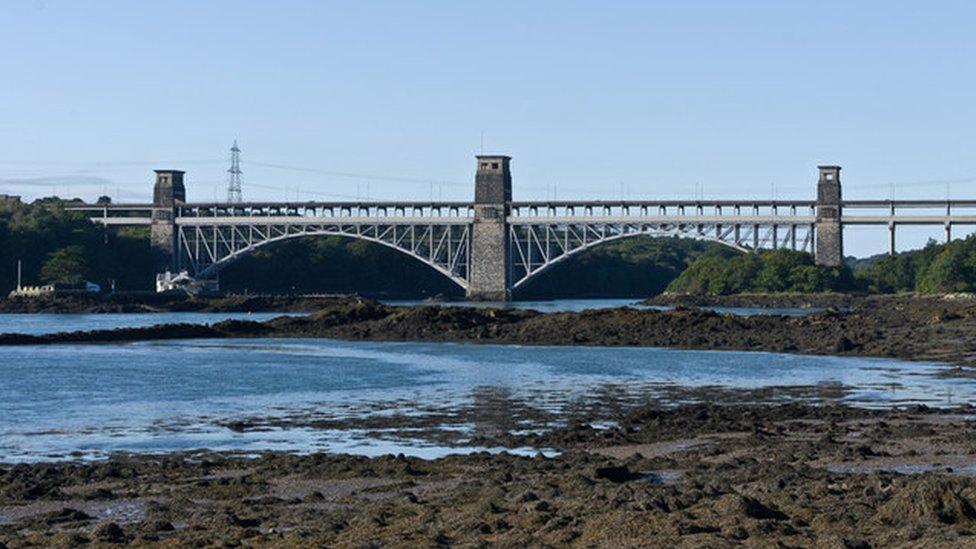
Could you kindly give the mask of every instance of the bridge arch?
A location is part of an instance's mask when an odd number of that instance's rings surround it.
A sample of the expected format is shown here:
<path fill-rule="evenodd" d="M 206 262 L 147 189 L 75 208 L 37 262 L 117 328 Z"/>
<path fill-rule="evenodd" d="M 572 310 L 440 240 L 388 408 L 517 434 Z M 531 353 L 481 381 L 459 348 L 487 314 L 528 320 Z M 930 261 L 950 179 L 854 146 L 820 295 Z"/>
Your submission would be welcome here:
<path fill-rule="evenodd" d="M 295 239 L 322 236 L 336 236 L 374 243 L 397 251 L 433 269 L 456 284 L 463 290 L 467 290 L 466 269 L 466 235 L 460 240 L 465 252 L 465 261 L 452 262 L 441 262 L 437 259 L 445 254 L 434 253 L 430 254 L 421 253 L 418 248 L 436 252 L 434 245 L 427 245 L 427 241 L 436 240 L 433 229 L 426 237 L 409 241 L 385 238 L 381 231 L 372 234 L 348 230 L 339 227 L 307 228 L 305 230 L 293 232 L 286 229 L 273 236 L 270 231 L 247 239 L 231 239 L 214 237 L 210 245 L 205 245 L 202 254 L 200 247 L 201 238 L 210 236 L 209 231 L 205 235 L 199 230 L 185 230 L 181 228 L 179 235 L 182 259 L 186 262 L 195 278 L 204 279 L 213 277 L 226 267 L 259 249 L 271 244 Z"/>
<path fill-rule="evenodd" d="M 717 243 L 743 253 L 751 253 L 753 249 L 735 241 L 713 235 L 688 231 L 678 227 L 666 228 L 655 227 L 612 234 L 593 240 L 584 242 L 553 257 L 536 266 L 529 260 L 524 262 L 514 261 L 513 272 L 512 290 L 519 289 L 550 269 L 583 252 L 614 241 L 639 237 L 676 237 L 701 241 Z"/>

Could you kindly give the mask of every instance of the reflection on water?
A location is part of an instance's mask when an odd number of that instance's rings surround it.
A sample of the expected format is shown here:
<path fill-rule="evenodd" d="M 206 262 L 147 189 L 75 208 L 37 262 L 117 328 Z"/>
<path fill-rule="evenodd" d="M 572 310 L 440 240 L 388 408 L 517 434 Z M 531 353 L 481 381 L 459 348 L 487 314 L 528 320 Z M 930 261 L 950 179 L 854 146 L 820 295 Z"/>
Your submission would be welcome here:
<path fill-rule="evenodd" d="M 431 343 L 394 343 L 259 339 L 151 342 L 119 345 L 68 345 L 4 348 L 0 371 L 0 457 L 3 461 L 98 457 L 115 451 L 161 452 L 204 448 L 248 452 L 269 450 L 350 452 L 372 454 L 405 452 L 425 456 L 497 446 L 492 440 L 507 433 L 528 433 L 571 422 L 577 416 L 608 425 L 631 405 L 649 400 L 669 404 L 706 399 L 712 403 L 777 398 L 813 401 L 839 401 L 866 406 L 918 403 L 945 405 L 971 400 L 976 394 L 974 381 L 935 377 L 939 365 L 872 359 L 642 348 L 534 347 Z"/>
<path fill-rule="evenodd" d="M 486 301 L 482 302 L 397 300 L 385 301 L 389 305 L 403 306 L 426 305 L 448 307 L 463 307 L 517 309 L 530 309 L 542 312 L 576 312 L 586 310 L 626 307 L 660 310 L 670 310 L 674 307 L 655 305 L 642 305 L 642 300 L 630 298 L 613 298 L 611 299 L 566 299 L 499 302 Z M 752 307 L 701 307 L 705 309 L 725 314 L 732 314 L 746 316 L 770 315 L 801 316 L 823 310 L 822 308 L 774 308 Z"/>
<path fill-rule="evenodd" d="M 178 312 L 176 313 L 109 313 L 87 314 L 0 314 L 0 333 L 41 334 L 63 332 L 101 330 L 129 327 L 144 327 L 162 324 L 187 323 L 200 324 L 211 324 L 229 319 L 261 321 L 267 320 L 280 316 L 291 315 L 295 313 L 216 313 Z"/>

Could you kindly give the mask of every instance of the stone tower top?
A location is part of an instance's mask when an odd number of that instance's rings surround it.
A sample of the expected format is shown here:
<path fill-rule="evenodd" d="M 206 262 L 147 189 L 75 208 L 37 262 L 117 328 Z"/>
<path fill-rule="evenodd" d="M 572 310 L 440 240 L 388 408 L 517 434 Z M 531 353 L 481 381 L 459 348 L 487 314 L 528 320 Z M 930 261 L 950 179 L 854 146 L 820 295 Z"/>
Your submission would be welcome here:
<path fill-rule="evenodd" d="M 839 206 L 841 202 L 841 188 L 840 175 L 841 167 L 836 165 L 823 165 L 818 166 L 819 174 L 817 204 L 823 206 Z"/>
<path fill-rule="evenodd" d="M 821 181 L 830 181 L 835 180 L 839 181 L 839 174 L 841 170 L 841 166 L 835 165 L 819 165 L 818 168 L 820 175 Z"/>
<path fill-rule="evenodd" d="M 475 204 L 498 204 L 510 202 L 512 198 L 512 178 L 510 168 L 511 157 L 501 155 L 477 155 L 477 163 L 475 197 Z"/>
<path fill-rule="evenodd" d="M 185 202 L 186 198 L 186 194 L 184 182 L 184 171 L 174 170 L 154 170 L 156 174 L 156 180 L 154 188 L 153 201 L 154 206 L 170 207 L 174 206 L 176 201 Z"/>
<path fill-rule="evenodd" d="M 477 155 L 476 157 L 478 161 L 478 172 L 488 172 L 509 173 L 511 157 L 503 155 Z"/>

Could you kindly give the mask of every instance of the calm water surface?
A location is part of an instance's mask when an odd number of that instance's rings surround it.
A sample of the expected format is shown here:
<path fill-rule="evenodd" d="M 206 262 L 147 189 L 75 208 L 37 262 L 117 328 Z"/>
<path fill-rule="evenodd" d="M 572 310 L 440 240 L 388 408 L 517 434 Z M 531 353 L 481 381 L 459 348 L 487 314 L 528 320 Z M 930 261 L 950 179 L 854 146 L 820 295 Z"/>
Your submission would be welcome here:
<path fill-rule="evenodd" d="M 432 305 L 449 307 L 456 306 L 483 307 L 525 309 L 532 309 L 544 312 L 554 312 L 577 311 L 606 308 L 626 307 L 661 310 L 671 310 L 670 306 L 645 305 L 641 304 L 642 299 L 622 298 L 612 299 L 566 299 L 527 301 L 497 302 L 475 302 L 453 301 L 438 302 L 412 301 L 386 301 L 392 305 Z M 800 316 L 823 310 L 822 308 L 770 308 L 748 307 L 703 307 L 701 308 L 718 312 L 747 316 L 762 315 L 775 315 Z"/>
<path fill-rule="evenodd" d="M 212 313 L 181 312 L 177 313 L 110 313 L 88 314 L 0 314 L 0 333 L 44 334 L 49 333 L 113 329 L 125 327 L 143 327 L 164 324 L 180 323 L 211 324 L 225 320 L 232 319 L 262 321 L 293 313 Z"/>
<path fill-rule="evenodd" d="M 117 451 L 160 452 L 205 448 L 249 452 L 268 450 L 349 452 L 370 455 L 399 452 L 427 457 L 480 449 L 466 441 L 479 434 L 538 430 L 554 426 L 572 409 L 609 410 L 625 402 L 648 399 L 672 404 L 689 399 L 680 389 L 707 387 L 706 396 L 727 390 L 769 387 L 812 387 L 812 392 L 790 398 L 842 401 L 869 407 L 918 402 L 944 406 L 976 397 L 976 382 L 935 377 L 939 365 L 876 359 L 798 356 L 762 353 L 691 351 L 644 348 L 531 347 L 432 343 L 393 343 L 260 339 L 254 340 L 174 341 L 103 345 L 63 345 L 0 348 L 0 461 L 100 458 Z M 417 421 L 416 432 L 399 422 L 388 428 L 366 420 L 397 415 Z M 238 430 L 227 427 L 237 421 L 265 422 L 266 428 Z"/>

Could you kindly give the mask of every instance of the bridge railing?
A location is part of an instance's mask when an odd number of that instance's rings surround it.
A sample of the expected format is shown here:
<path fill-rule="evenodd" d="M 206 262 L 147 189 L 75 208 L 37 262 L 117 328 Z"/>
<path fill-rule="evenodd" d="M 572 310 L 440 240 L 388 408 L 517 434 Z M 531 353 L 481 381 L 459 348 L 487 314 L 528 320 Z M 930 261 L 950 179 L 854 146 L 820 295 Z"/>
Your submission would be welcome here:
<path fill-rule="evenodd" d="M 696 222 L 718 221 L 751 223 L 756 221 L 805 222 L 817 214 L 814 201 L 776 201 L 718 200 L 714 201 L 515 201 L 511 203 L 510 221 L 514 223 L 575 218 L 630 219 L 686 219 Z M 213 202 L 199 202 L 180 204 L 177 209 L 177 217 L 185 220 L 215 218 L 258 219 L 262 218 L 351 219 L 385 219 L 404 218 L 459 221 L 473 218 L 473 204 L 469 202 L 381 202 L 352 201 L 348 202 L 251 202 L 236 204 Z M 847 225 L 924 225 L 963 225 L 976 224 L 976 200 L 844 200 L 841 219 Z M 94 221 L 109 225 L 144 225 L 149 223 L 153 204 L 135 203 L 131 204 L 73 204 L 65 206 L 67 210 L 86 213 Z"/>
<path fill-rule="evenodd" d="M 149 225 L 151 221 L 152 204 L 73 204 L 65 206 L 66 210 L 85 214 L 94 222 L 112 226 L 130 226 Z"/>
<path fill-rule="evenodd" d="M 392 217 L 455 218 L 467 218 L 473 216 L 473 204 L 464 202 L 291 202 L 273 203 L 188 203 L 180 205 L 177 210 L 177 217 L 184 218 L 242 217 L 246 218 L 277 217 L 301 217 L 329 219 L 334 218 L 388 218 Z"/>
<path fill-rule="evenodd" d="M 848 225 L 963 225 L 976 224 L 976 200 L 944 200 L 847 200 L 843 202 L 842 221 Z"/>
<path fill-rule="evenodd" d="M 521 218 L 572 218 L 577 217 L 626 218 L 654 218 L 673 217 L 703 218 L 712 217 L 718 219 L 737 218 L 780 218 L 808 218 L 815 215 L 815 203 L 811 201 L 561 201 L 557 202 L 547 201 L 543 202 L 513 202 L 511 206 L 511 219 L 516 222 Z"/>

